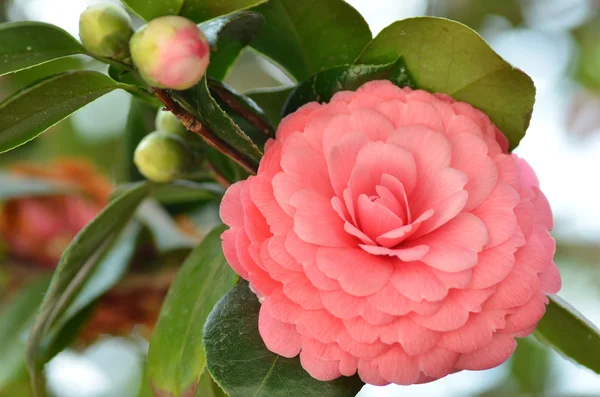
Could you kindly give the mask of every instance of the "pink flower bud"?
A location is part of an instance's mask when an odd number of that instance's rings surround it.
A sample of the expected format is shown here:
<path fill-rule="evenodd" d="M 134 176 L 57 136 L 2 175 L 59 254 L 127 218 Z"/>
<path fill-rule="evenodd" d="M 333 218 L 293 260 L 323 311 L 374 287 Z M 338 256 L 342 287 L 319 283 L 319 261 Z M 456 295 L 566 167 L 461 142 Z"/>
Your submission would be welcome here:
<path fill-rule="evenodd" d="M 208 41 L 200 29 L 191 21 L 185 18 L 177 16 L 165 16 L 153 20 L 133 35 L 130 44 L 130 50 L 133 61 L 146 81 L 153 86 L 182 90 L 188 89 L 197 84 L 205 73 L 209 63 L 210 51 Z"/>

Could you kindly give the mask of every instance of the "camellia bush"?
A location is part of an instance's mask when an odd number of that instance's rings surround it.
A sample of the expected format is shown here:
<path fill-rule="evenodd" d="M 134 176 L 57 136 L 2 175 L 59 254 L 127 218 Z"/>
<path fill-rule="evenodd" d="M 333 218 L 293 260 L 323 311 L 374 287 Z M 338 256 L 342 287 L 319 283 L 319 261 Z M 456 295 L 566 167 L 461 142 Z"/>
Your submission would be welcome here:
<path fill-rule="evenodd" d="M 162 302 L 161 315 L 134 305 L 132 310 L 148 328 L 147 382 L 157 397 L 230 396 L 287 396 L 354 397 L 364 385 L 429 383 L 462 370 L 485 370 L 502 364 L 514 353 L 517 339 L 532 335 L 578 364 L 600 373 L 600 335 L 595 327 L 557 296 L 562 279 L 554 263 L 553 216 L 532 167 L 511 152 L 526 133 L 536 96 L 532 79 L 500 58 L 472 29 L 448 19 L 423 17 L 394 22 L 373 38 L 363 17 L 344 1 L 241 0 L 231 1 L 179 0 L 123 0 L 123 5 L 100 4 L 89 7 L 80 17 L 80 41 L 55 26 L 30 21 L 0 24 L 0 75 L 5 75 L 68 56 L 90 57 L 104 64 L 103 70 L 63 70 L 27 86 L 0 103 L 0 152 L 8 152 L 28 142 L 90 102 L 118 89 L 129 92 L 140 105 L 156 111 L 155 131 L 138 129 L 131 161 L 144 178 L 112 189 L 82 164 L 58 164 L 54 170 L 18 169 L 4 197 L 6 216 L 0 225 L 5 235 L 21 237 L 7 240 L 9 248 L 47 264 L 60 259 L 51 279 L 31 284 L 21 301 L 44 295 L 32 327 L 17 332 L 28 336 L 25 358 L 36 395 L 45 395 L 44 365 L 60 351 L 95 334 L 90 327 L 109 317 L 118 329 L 127 316 L 108 304 L 118 291 L 112 289 L 140 263 L 135 246 L 144 225 L 165 244 L 176 244 L 183 232 L 158 203 L 188 205 L 208 197 L 219 200 L 222 225 L 194 240 L 192 253 L 177 262 L 177 274 L 155 292 L 126 295 L 125 300 Z M 253 91 L 242 95 L 222 82 L 246 46 L 267 58 L 295 83 L 290 86 Z M 43 233 L 47 224 L 63 230 L 63 239 L 46 246 Z M 131 19 L 132 13 L 145 22 L 137 30 Z M 23 195 L 43 197 L 19 201 Z"/>

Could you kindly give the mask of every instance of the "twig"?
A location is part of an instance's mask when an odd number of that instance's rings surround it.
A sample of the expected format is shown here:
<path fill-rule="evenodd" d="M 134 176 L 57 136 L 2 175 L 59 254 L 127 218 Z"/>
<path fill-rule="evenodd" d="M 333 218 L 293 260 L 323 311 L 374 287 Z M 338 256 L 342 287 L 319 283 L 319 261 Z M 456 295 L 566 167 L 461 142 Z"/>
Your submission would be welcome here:
<path fill-rule="evenodd" d="M 251 111 L 245 106 L 228 90 L 216 85 L 211 85 L 210 88 L 216 92 L 223 102 L 229 106 L 233 110 L 239 114 L 257 128 L 260 132 L 269 137 L 274 137 L 273 129 L 271 125 L 255 113 Z"/>
<path fill-rule="evenodd" d="M 229 157 L 245 169 L 252 174 L 256 174 L 257 169 L 255 164 L 249 158 L 238 152 L 228 144 L 218 137 L 212 130 L 205 126 L 198 120 L 184 109 L 170 96 L 166 90 L 157 88 L 153 88 L 154 92 L 159 100 L 164 104 L 167 110 L 172 112 L 182 123 L 186 128 L 202 137 L 208 144 Z"/>

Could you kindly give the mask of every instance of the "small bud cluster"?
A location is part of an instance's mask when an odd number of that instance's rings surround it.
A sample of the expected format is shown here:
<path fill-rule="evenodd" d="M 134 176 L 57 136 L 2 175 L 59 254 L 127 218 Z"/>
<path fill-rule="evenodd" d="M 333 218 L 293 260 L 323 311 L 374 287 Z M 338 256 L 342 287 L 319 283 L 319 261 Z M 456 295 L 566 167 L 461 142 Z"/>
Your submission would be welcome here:
<path fill-rule="evenodd" d="M 183 17 L 175 16 L 165 16 L 154 19 L 134 33 L 132 22 L 125 9 L 113 4 L 96 4 L 85 10 L 80 17 L 80 37 L 85 48 L 93 55 L 112 59 L 125 63 L 133 63 L 146 82 L 155 87 L 183 90 L 191 88 L 199 82 L 205 74 L 210 61 L 210 49 L 208 41 L 201 30 L 191 21 Z"/>

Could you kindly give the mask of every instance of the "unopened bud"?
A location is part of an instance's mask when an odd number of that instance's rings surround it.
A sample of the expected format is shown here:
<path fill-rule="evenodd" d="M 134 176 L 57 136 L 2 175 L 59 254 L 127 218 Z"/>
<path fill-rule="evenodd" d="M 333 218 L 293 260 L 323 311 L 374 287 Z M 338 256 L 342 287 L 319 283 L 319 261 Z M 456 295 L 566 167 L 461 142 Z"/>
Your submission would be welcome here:
<path fill-rule="evenodd" d="M 93 54 L 99 56 L 110 58 L 124 62 L 130 62 L 129 45 L 129 41 L 134 32 L 131 20 L 127 12 L 121 7 L 117 5 L 108 3 L 103 3 L 90 6 L 81 14 L 79 25 L 81 41 L 85 48 Z"/>
<path fill-rule="evenodd" d="M 149 180 L 162 183 L 171 181 L 184 176 L 192 171 L 194 166 L 198 163 L 198 157 L 181 137 L 167 132 L 155 131 L 143 138 L 138 145 L 134 154 L 134 161 L 139 171 L 143 175 Z"/>
<path fill-rule="evenodd" d="M 155 122 L 155 126 L 157 131 L 172 133 L 184 137 L 189 133 L 186 128 L 181 122 L 172 112 L 168 111 L 159 110 L 156 117 Z"/>
<path fill-rule="evenodd" d="M 133 61 L 144 78 L 150 85 L 163 88 L 169 88 L 179 90 L 189 89 L 199 82 L 205 73 L 209 63 L 210 51 L 208 41 L 200 29 L 191 21 L 185 18 L 177 16 L 165 16 L 154 19 L 134 34 L 130 42 L 130 50 Z"/>

